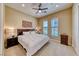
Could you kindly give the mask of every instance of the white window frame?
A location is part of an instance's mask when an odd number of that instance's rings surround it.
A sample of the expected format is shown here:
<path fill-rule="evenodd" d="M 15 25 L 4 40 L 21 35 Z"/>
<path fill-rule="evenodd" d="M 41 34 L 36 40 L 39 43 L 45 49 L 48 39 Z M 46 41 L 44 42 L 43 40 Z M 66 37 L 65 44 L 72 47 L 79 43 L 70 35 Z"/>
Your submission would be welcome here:
<path fill-rule="evenodd" d="M 53 21 L 51 20 L 57 19 L 58 21 L 58 26 L 56 27 L 51 26 L 51 35 L 52 37 L 59 37 L 59 22 L 58 18 L 56 17 L 55 17 L 50 20 Z M 53 36 L 52 33 L 52 28 L 58 28 L 58 36 L 53 35 L 55 36 Z M 51 23 L 52 23 L 53 22 L 51 22 Z M 55 33 L 55 32 L 54 31 L 54 33 Z"/>
<path fill-rule="evenodd" d="M 48 24 L 47 22 L 47 27 L 44 27 L 44 25 L 43 25 L 43 29 L 46 28 L 47 28 L 47 34 L 46 32 L 45 34 L 43 30 L 43 33 L 43 34 L 48 35 Z M 44 21 L 47 21 L 48 22 L 48 20 L 44 20 L 43 21 L 44 24 Z"/>

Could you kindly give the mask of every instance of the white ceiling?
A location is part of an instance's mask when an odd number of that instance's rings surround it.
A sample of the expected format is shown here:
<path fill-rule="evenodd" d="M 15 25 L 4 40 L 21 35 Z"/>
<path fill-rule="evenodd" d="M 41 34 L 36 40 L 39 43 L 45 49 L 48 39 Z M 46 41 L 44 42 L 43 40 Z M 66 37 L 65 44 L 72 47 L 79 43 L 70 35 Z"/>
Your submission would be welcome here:
<path fill-rule="evenodd" d="M 72 4 L 68 3 L 42 3 L 42 8 L 48 8 L 47 13 L 40 13 L 36 14 L 35 12 L 37 11 L 31 8 L 35 8 L 33 7 L 38 8 L 38 5 L 40 4 L 36 3 L 24 3 L 24 7 L 23 8 L 22 3 L 7 3 L 6 5 L 9 7 L 13 8 L 17 10 L 27 14 L 38 18 L 44 16 L 48 15 L 49 14 L 54 13 L 61 10 L 68 8 L 72 6 Z M 57 8 L 56 6 L 57 4 Z"/>

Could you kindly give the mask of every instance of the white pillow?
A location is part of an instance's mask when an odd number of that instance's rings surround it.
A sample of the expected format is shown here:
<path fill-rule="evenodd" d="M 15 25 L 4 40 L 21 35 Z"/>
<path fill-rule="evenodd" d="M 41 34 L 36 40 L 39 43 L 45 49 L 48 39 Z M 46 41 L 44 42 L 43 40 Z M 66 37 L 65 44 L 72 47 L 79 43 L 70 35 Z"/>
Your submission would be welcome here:
<path fill-rule="evenodd" d="M 36 32 L 34 31 L 32 31 L 31 34 L 36 34 Z"/>
<path fill-rule="evenodd" d="M 23 35 L 29 35 L 31 33 L 27 32 L 23 32 Z"/>

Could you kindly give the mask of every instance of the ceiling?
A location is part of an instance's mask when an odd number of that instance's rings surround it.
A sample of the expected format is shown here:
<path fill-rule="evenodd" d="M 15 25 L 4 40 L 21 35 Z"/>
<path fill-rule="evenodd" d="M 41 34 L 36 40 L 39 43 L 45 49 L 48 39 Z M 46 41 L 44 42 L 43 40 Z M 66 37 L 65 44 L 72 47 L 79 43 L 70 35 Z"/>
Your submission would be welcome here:
<path fill-rule="evenodd" d="M 39 18 L 45 16 L 49 14 L 54 13 L 67 8 L 71 7 L 73 5 L 70 3 L 42 3 L 41 9 L 42 8 L 48 8 L 47 13 L 40 13 L 36 14 L 36 10 L 32 9 L 33 8 L 38 8 L 39 3 L 23 3 L 25 4 L 21 3 L 7 3 L 4 5 L 8 5 L 7 6 L 15 9 L 29 15 L 34 17 Z"/>

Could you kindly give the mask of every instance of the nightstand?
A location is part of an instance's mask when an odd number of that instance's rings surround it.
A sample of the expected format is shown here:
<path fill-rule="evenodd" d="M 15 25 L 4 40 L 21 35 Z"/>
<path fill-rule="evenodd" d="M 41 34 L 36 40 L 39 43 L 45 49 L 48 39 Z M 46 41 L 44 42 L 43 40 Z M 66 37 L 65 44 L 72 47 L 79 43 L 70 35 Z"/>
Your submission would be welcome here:
<path fill-rule="evenodd" d="M 13 38 L 8 38 L 7 41 L 7 48 L 20 44 L 18 42 L 18 37 L 11 37 Z"/>

